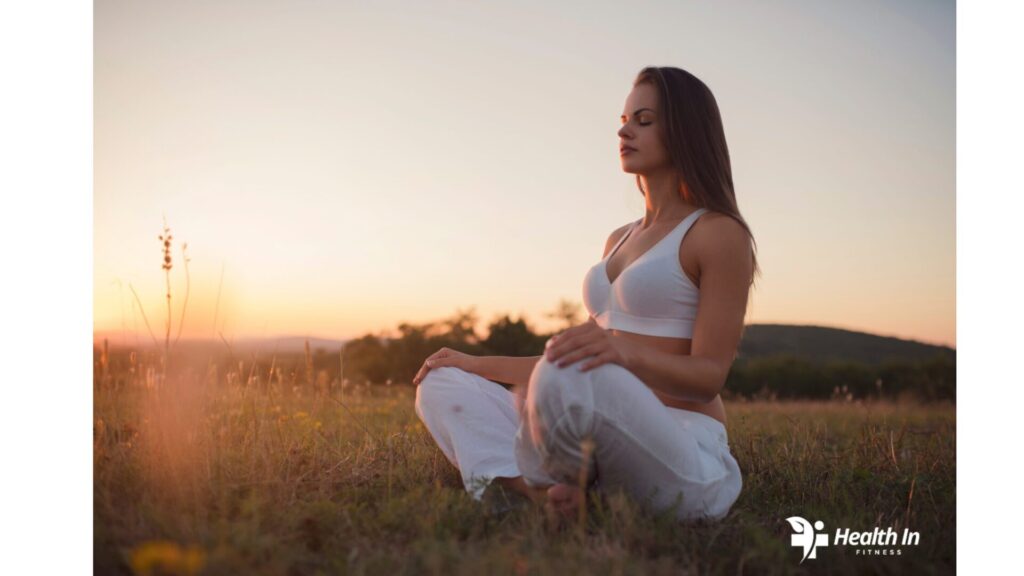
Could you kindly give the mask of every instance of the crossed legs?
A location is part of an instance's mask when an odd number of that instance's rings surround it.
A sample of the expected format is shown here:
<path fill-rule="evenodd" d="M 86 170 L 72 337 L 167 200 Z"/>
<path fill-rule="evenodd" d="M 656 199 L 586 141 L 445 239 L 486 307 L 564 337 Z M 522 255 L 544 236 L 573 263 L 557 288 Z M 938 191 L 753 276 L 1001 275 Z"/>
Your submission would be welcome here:
<path fill-rule="evenodd" d="M 739 471 L 726 446 L 723 452 L 706 427 L 679 420 L 637 377 L 617 364 L 606 364 L 585 372 L 578 371 L 578 363 L 561 368 L 541 359 L 533 371 L 525 398 L 475 374 L 451 367 L 437 368 L 428 373 L 417 390 L 416 410 L 447 458 L 460 470 L 467 491 L 478 500 L 487 484 L 495 480 L 540 502 L 548 496 L 567 503 L 579 502 L 579 493 L 572 490 L 581 478 L 589 485 L 600 475 L 599 490 L 620 490 L 658 510 L 673 508 L 680 519 L 702 516 L 719 517 L 725 514 L 739 492 Z"/>

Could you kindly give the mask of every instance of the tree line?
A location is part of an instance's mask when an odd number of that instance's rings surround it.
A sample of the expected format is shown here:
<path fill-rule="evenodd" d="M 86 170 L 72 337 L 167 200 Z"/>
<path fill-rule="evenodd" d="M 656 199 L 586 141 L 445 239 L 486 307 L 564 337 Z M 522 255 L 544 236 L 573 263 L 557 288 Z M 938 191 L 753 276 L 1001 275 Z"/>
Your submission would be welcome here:
<path fill-rule="evenodd" d="M 247 357 L 229 350 L 219 359 L 201 363 L 191 373 L 204 374 L 208 382 L 260 386 L 275 385 L 287 390 L 309 386 L 330 391 L 348 385 L 409 385 L 427 357 L 443 347 L 479 356 L 533 356 L 542 355 L 546 341 L 553 335 L 582 322 L 581 305 L 564 300 L 547 317 L 556 321 L 557 330 L 540 333 L 522 316 L 515 318 L 505 313 L 488 322 L 486 337 L 477 333 L 478 316 L 472 307 L 440 321 L 419 324 L 401 323 L 395 331 L 366 335 L 346 342 L 340 350 L 310 349 L 308 341 L 304 353 L 288 353 Z M 722 395 L 727 399 L 839 399 L 843 400 L 912 398 L 924 401 L 956 401 L 956 355 L 939 354 L 930 359 L 893 360 L 880 364 L 849 360 L 818 361 L 790 354 L 740 354 L 731 368 Z M 151 351 L 124 351 L 120 354 L 108 354 L 105 347 L 94 352 L 94 385 L 120 387 L 153 381 L 159 361 Z"/>
<path fill-rule="evenodd" d="M 956 367 L 955 358 L 939 355 L 927 360 L 894 360 L 878 365 L 849 361 L 814 362 L 791 355 L 772 355 L 737 359 L 730 370 L 723 394 L 727 398 L 824 399 L 913 398 L 925 401 L 955 400 Z M 554 334 L 579 322 L 578 309 L 564 300 L 552 316 L 562 319 L 562 328 L 551 333 L 535 333 L 523 317 L 513 320 L 508 314 L 497 318 L 489 324 L 487 338 L 481 338 L 474 332 L 477 317 L 471 312 L 460 312 L 450 319 L 436 323 L 416 325 L 403 323 L 393 337 L 367 336 L 347 342 L 343 353 L 344 377 L 370 383 L 409 383 L 426 357 L 444 346 L 474 355 L 531 356 L 543 354 L 545 342 Z"/>

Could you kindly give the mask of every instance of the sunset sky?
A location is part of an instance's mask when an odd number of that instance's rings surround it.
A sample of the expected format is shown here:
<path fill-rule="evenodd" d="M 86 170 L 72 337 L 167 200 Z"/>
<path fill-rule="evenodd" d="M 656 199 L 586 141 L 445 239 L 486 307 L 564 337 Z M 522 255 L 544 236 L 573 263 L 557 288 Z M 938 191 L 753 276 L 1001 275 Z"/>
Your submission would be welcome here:
<path fill-rule="evenodd" d="M 955 3 L 934 1 L 629 2 L 620 4 L 520 2 L 505 7 L 459 2 L 152 2 L 95 1 L 94 328 L 119 334 L 144 329 L 128 284 L 138 292 L 154 330 L 162 331 L 165 312 L 159 236 L 165 216 L 175 239 L 173 286 L 176 307 L 185 290 L 179 240 L 189 243 L 191 284 L 185 336 L 211 337 L 221 271 L 224 279 L 215 328 L 230 338 L 288 335 L 345 338 L 446 317 L 474 305 L 484 324 L 498 314 L 523 314 L 539 330 L 552 327 L 542 316 L 564 299 L 581 302 L 582 280 L 614 228 L 643 216 L 643 201 L 632 176 L 621 171 L 617 150 L 619 117 L 636 73 L 646 65 L 674 65 L 691 71 L 711 88 L 722 112 L 739 207 L 755 233 L 762 271 L 746 322 L 824 325 L 955 346 Z"/>

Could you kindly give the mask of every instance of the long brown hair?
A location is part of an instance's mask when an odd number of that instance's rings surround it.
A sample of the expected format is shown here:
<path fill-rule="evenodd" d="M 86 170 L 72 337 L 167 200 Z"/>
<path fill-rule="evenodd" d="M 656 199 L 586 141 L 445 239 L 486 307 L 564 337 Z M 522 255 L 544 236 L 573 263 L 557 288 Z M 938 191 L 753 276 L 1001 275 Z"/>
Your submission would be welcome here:
<path fill-rule="evenodd" d="M 751 285 L 760 274 L 756 253 L 756 242 L 749 226 L 739 212 L 732 179 L 730 158 L 718 105 L 710 89 L 700 80 L 687 71 L 673 67 L 645 67 L 637 76 L 633 86 L 648 82 L 658 90 L 662 110 L 660 116 L 664 118 L 662 135 L 673 166 L 685 184 L 680 192 L 685 202 L 730 216 L 744 227 L 749 237 L 753 248 L 753 270 Z M 644 193 L 639 173 L 636 186 Z"/>

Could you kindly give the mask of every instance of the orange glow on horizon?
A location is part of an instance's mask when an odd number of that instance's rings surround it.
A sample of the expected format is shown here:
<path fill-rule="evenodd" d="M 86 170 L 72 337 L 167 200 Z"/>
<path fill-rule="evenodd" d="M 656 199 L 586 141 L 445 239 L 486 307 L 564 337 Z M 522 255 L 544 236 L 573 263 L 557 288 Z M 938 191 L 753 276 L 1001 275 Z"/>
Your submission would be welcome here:
<path fill-rule="evenodd" d="M 523 315 L 540 332 L 556 328 L 545 316 L 563 298 L 580 304 L 583 277 L 602 254 L 609 232 L 645 213 L 644 200 L 618 158 L 618 116 L 638 70 L 669 55 L 708 84 L 723 115 L 738 206 L 754 233 L 763 273 L 745 322 L 828 326 L 956 346 L 955 9 L 939 2 L 913 6 L 914 18 L 879 18 L 877 11 L 851 2 L 829 10 L 844 27 L 823 26 L 805 10 L 753 3 L 739 13 L 701 3 L 664 3 L 657 18 L 594 5 L 585 26 L 566 36 L 564 23 L 579 20 L 575 9 L 554 2 L 529 14 L 511 5 L 443 7 L 409 3 L 399 11 L 374 4 L 329 3 L 287 12 L 257 2 L 240 11 L 213 4 L 99 2 L 94 9 L 94 216 L 93 309 L 95 334 L 150 339 L 141 310 L 159 340 L 165 332 L 166 306 L 160 235 L 165 217 L 172 234 L 172 334 L 175 338 L 186 287 L 179 242 L 189 242 L 189 301 L 181 338 L 255 338 L 291 335 L 345 339 L 448 318 L 459 309 L 477 308 L 480 333 L 497 314 Z M 607 41 L 629 29 L 647 31 L 626 44 Z M 725 35 L 746 39 L 718 50 L 705 50 Z M 859 30 L 872 29 L 874 42 L 865 46 Z"/>

